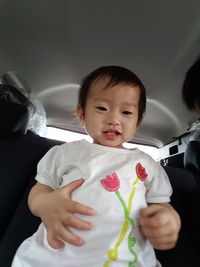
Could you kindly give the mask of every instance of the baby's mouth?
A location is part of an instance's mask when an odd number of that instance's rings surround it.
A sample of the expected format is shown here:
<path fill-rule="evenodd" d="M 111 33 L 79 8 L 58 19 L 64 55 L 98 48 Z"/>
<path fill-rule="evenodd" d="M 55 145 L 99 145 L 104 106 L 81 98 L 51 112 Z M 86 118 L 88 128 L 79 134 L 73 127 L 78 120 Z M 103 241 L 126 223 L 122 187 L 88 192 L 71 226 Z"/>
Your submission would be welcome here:
<path fill-rule="evenodd" d="M 113 134 L 113 136 L 116 135 L 121 135 L 121 133 L 116 130 L 114 130 L 110 129 L 112 130 L 107 130 L 103 131 L 104 134 L 112 136 Z"/>

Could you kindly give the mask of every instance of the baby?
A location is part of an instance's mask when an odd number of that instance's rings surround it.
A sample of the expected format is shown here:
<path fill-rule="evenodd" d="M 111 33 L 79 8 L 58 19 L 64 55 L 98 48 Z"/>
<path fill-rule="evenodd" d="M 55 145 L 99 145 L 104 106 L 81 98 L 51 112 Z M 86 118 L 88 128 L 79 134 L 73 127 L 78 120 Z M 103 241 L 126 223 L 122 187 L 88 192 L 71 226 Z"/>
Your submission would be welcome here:
<path fill-rule="evenodd" d="M 12 267 L 42 267 L 46 266 L 59 267 L 112 267 L 136 266 L 151 267 L 162 266 L 156 259 L 153 247 L 159 249 L 168 249 L 174 246 L 177 240 L 180 227 L 180 220 L 178 215 L 169 203 L 172 190 L 167 176 L 163 168 L 148 155 L 135 148 L 130 150 L 123 147 L 123 143 L 129 141 L 135 134 L 142 120 L 146 105 L 146 94 L 144 86 L 138 77 L 128 69 L 117 66 L 106 66 L 97 69 L 91 73 L 83 80 L 80 90 L 76 112 L 81 124 L 85 127 L 87 133 L 93 140 L 93 144 L 83 140 L 69 143 L 54 147 L 47 153 L 39 163 L 36 179 L 37 183 L 32 189 L 29 196 L 29 205 L 32 212 L 41 217 L 43 222 L 36 233 L 22 243 L 15 256 Z M 90 218 L 91 223 L 86 223 L 88 212 L 80 209 L 76 214 L 69 217 L 68 223 L 65 216 L 71 207 L 66 207 L 67 187 L 69 183 L 83 177 L 85 182 L 72 193 L 72 200 L 93 208 L 96 212 Z M 72 236 L 77 237 L 77 246 L 67 243 L 70 231 Z M 70 223 L 70 219 L 74 218 L 74 224 Z M 81 231 L 89 228 L 91 231 Z"/>

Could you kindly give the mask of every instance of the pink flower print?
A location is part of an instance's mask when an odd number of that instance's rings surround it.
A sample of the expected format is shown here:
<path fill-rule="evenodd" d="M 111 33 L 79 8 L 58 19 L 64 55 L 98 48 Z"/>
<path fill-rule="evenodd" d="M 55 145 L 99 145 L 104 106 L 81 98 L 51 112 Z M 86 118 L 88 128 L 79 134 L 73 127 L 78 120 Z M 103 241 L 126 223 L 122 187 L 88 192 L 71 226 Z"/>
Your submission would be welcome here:
<path fill-rule="evenodd" d="M 118 250 L 126 235 L 128 228 L 129 224 L 131 224 L 133 230 L 135 228 L 135 224 L 134 220 L 130 217 L 130 213 L 132 204 L 132 200 L 135 193 L 135 185 L 139 180 L 138 176 L 135 182 L 133 182 L 133 187 L 130 195 L 128 201 L 128 205 L 127 207 L 126 203 L 118 190 L 120 186 L 120 181 L 117 174 L 115 172 L 110 175 L 107 175 L 106 178 L 101 180 L 101 182 L 105 189 L 109 191 L 110 192 L 114 192 L 116 195 L 122 206 L 124 213 L 124 215 L 125 219 L 121 229 L 119 237 L 116 243 L 113 248 L 107 250 L 107 254 L 108 260 L 105 261 L 103 267 L 107 267 L 110 265 L 111 261 L 116 261 L 118 258 Z M 131 236 L 132 232 L 131 232 L 128 237 L 128 247 L 130 251 L 133 255 L 134 256 L 134 260 L 128 263 L 128 266 L 132 267 L 136 265 L 133 264 L 138 261 L 138 256 L 134 250 L 133 250 L 136 240 L 135 238 Z"/>
<path fill-rule="evenodd" d="M 116 173 L 115 172 L 110 175 L 107 175 L 106 178 L 101 180 L 101 182 L 106 189 L 107 190 L 111 192 L 114 192 L 118 190 L 120 186 L 120 181 Z"/>
<path fill-rule="evenodd" d="M 136 166 L 136 171 L 137 175 L 141 181 L 145 181 L 148 176 L 148 174 L 146 172 L 145 168 L 143 167 L 141 163 L 138 163 Z"/>

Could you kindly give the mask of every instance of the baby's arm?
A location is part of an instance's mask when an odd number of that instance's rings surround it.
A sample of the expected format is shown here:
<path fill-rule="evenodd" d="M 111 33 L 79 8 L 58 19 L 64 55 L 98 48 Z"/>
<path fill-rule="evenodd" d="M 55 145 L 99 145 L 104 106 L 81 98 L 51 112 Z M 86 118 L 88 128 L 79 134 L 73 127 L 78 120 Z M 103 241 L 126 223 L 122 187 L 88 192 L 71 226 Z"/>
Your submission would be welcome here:
<path fill-rule="evenodd" d="M 45 226 L 47 230 L 47 237 L 49 245 L 54 248 L 60 248 L 64 246 L 64 242 L 62 240 L 68 243 L 75 245 L 80 246 L 84 243 L 82 239 L 74 234 L 68 230 L 67 226 L 73 227 L 80 230 L 91 230 L 91 223 L 85 221 L 80 219 L 73 215 L 73 213 L 78 213 L 88 215 L 93 215 L 94 213 L 93 209 L 72 200 L 70 195 L 73 191 L 83 183 L 84 179 L 79 179 L 59 189 L 54 190 L 48 186 L 38 183 L 32 188 L 29 194 L 28 202 L 31 212 L 35 215 L 40 217 Z"/>
<path fill-rule="evenodd" d="M 175 246 L 178 239 L 178 235 L 181 226 L 181 222 L 180 218 L 178 214 L 170 204 L 166 203 L 160 203 L 158 204 L 149 204 L 149 206 L 141 211 L 140 225 L 143 233 L 150 241 L 154 248 L 161 250 L 171 249 Z"/>

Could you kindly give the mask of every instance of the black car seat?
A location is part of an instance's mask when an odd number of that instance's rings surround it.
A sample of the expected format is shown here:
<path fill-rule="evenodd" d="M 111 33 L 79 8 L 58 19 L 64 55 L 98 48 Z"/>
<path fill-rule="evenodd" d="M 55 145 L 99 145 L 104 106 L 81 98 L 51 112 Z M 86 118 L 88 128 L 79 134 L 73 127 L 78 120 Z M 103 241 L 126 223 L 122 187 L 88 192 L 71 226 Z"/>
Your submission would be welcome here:
<path fill-rule="evenodd" d="M 33 184 L 36 171 L 37 163 L 51 147 L 61 144 L 62 142 L 44 138 L 28 130 L 27 127 L 30 116 L 30 110 L 33 106 L 29 102 L 17 89 L 10 85 L 1 84 L 0 87 L 0 174 L 0 209 L 1 213 L 0 228 L 0 266 L 5 267 L 10 266 L 12 259 L 17 248 L 21 242 L 33 232 L 39 223 L 39 222 L 29 211 L 27 205 L 27 197 L 28 191 Z M 9 97 L 4 94 L 5 91 L 9 91 Z M 20 101 L 15 101 L 17 99 Z"/>
<path fill-rule="evenodd" d="M 188 198 L 187 205 L 187 212 L 188 210 L 187 217 L 187 222 L 188 230 L 190 234 L 189 238 L 192 242 L 193 246 L 193 249 L 199 257 L 200 245 L 200 141 L 196 140 L 192 141 L 190 141 L 186 149 L 184 159 L 184 163 L 185 169 L 191 172 L 195 178 L 196 185 L 189 196 L 185 196 Z M 200 258 L 198 262 L 198 263 L 200 267 Z"/>
<path fill-rule="evenodd" d="M 200 210 L 199 206 L 200 202 L 200 141 L 191 141 L 188 145 L 184 154 L 184 169 L 172 167 L 164 167 L 169 177 L 173 189 L 173 193 L 171 199 L 171 203 L 173 207 L 177 210 L 181 218 L 182 224 L 179 239 L 175 248 L 165 251 L 156 251 L 157 256 L 161 263 L 163 267 L 172 267 L 170 266 L 182 267 L 189 266 L 196 267 L 200 266 L 200 256 L 199 258 L 200 244 L 199 240 L 200 238 Z"/>
<path fill-rule="evenodd" d="M 191 140 L 187 146 L 185 153 L 184 160 L 184 167 L 189 170 L 196 174 L 197 175 L 199 175 L 200 171 L 200 140 L 193 140 L 192 142 Z M 198 182 L 199 182 L 197 177 L 196 177 Z"/>

